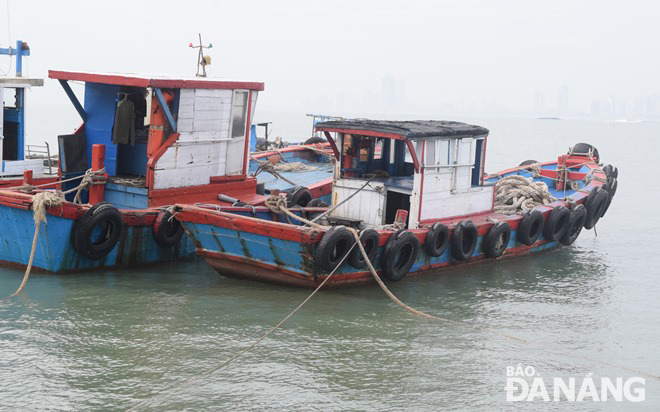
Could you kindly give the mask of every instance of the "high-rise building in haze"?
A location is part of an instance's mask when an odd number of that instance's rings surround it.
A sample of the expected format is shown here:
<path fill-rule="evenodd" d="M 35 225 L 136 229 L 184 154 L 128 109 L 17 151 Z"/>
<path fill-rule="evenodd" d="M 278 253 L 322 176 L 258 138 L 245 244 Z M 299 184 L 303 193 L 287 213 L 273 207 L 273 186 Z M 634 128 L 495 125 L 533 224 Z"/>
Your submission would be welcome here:
<path fill-rule="evenodd" d="M 386 107 L 399 106 L 405 104 L 405 81 L 402 79 L 398 79 L 391 76 L 385 76 L 381 82 L 381 102 Z"/>
<path fill-rule="evenodd" d="M 564 86 L 560 87 L 558 93 L 558 115 L 563 116 L 567 115 L 568 113 L 568 88 L 565 84 Z"/>

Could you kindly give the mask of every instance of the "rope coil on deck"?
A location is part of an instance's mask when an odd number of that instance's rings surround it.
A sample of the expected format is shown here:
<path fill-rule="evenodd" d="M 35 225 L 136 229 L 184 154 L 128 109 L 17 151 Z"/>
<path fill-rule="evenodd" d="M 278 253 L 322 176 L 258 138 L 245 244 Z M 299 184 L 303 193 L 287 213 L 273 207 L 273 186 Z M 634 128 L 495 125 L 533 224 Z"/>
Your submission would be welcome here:
<path fill-rule="evenodd" d="M 532 178 L 527 178 L 517 175 L 511 175 L 503 178 L 496 182 L 495 211 L 504 214 L 512 214 L 523 213 L 536 207 L 554 202 L 558 200 L 550 194 L 548 187 L 545 183 L 540 181 L 534 182 Z"/>
<path fill-rule="evenodd" d="M 277 163 L 273 166 L 276 171 L 281 172 L 300 172 L 317 170 L 318 168 L 314 166 L 310 166 L 302 162 L 288 162 L 286 163 Z"/>

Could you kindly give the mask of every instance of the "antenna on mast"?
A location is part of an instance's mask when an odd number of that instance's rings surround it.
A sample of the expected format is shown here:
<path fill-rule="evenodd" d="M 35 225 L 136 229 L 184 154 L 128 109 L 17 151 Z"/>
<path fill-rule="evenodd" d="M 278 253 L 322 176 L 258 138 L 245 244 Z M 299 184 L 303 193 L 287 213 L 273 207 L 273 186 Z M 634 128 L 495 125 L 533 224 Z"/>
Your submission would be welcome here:
<path fill-rule="evenodd" d="M 201 33 L 199 33 L 199 45 L 195 46 L 192 42 L 188 44 L 190 48 L 199 48 L 198 53 L 197 70 L 196 77 L 205 77 L 207 76 L 205 68 L 206 66 L 211 64 L 211 57 L 208 55 L 204 55 L 203 49 L 209 49 L 213 47 L 212 43 L 209 43 L 208 46 L 203 46 L 202 42 Z M 200 66 L 201 68 L 201 75 L 200 72 Z"/>

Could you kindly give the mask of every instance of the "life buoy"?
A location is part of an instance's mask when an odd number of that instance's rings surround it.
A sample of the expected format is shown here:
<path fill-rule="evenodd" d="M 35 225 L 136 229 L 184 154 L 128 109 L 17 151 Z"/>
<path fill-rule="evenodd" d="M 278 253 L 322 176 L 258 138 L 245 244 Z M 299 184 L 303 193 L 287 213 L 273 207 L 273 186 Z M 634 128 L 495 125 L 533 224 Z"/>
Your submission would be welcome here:
<path fill-rule="evenodd" d="M 445 252 L 449 244 L 450 232 L 447 226 L 436 221 L 431 227 L 427 233 L 424 243 L 424 247 L 427 255 L 434 257 L 439 257 Z"/>
<path fill-rule="evenodd" d="M 478 228 L 470 221 L 460 221 L 454 228 L 451 240 L 451 252 L 454 259 L 463 261 L 464 260 L 468 260 L 474 252 L 478 241 Z"/>
<path fill-rule="evenodd" d="M 153 228 L 154 238 L 157 243 L 163 246 L 172 246 L 179 242 L 183 234 L 184 230 L 182 224 L 174 218 L 171 212 L 167 210 L 163 210 L 159 212 L 154 223 Z"/>
<path fill-rule="evenodd" d="M 360 235 L 360 241 L 364 248 L 370 262 L 374 263 L 378 250 L 380 236 L 376 230 L 369 228 L 370 229 L 363 230 Z M 349 260 L 350 265 L 357 269 L 361 269 L 367 266 L 367 262 L 364 257 L 359 247 L 354 247 Z"/>
<path fill-rule="evenodd" d="M 594 187 L 585 200 L 584 204 L 586 208 L 587 213 L 584 225 L 584 228 L 589 230 L 593 228 L 601 217 L 609 199 L 609 195 L 607 191 L 602 189 L 599 187 Z"/>
<path fill-rule="evenodd" d="M 562 238 L 566 231 L 569 230 L 570 224 L 570 211 L 564 206 L 555 206 L 544 223 L 543 234 L 545 239 L 549 241 L 557 241 Z"/>
<path fill-rule="evenodd" d="M 287 207 L 293 207 L 297 206 L 304 207 L 312 200 L 313 196 L 311 192 L 307 187 L 299 186 L 289 193 L 287 193 Z"/>
<path fill-rule="evenodd" d="M 407 275 L 418 256 L 420 248 L 420 243 L 416 236 L 409 231 L 403 230 L 392 235 L 386 245 L 383 256 L 382 267 L 384 277 L 391 281 L 399 281 Z"/>
<path fill-rule="evenodd" d="M 570 224 L 569 228 L 560 239 L 560 242 L 565 245 L 568 246 L 572 245 L 578 237 L 582 231 L 587 214 L 586 208 L 582 205 L 577 205 L 571 210 L 570 219 Z"/>
<path fill-rule="evenodd" d="M 544 222 L 543 213 L 538 210 L 531 210 L 524 215 L 518 226 L 516 238 L 519 242 L 529 246 L 535 243 L 540 237 L 543 231 Z"/>
<path fill-rule="evenodd" d="M 591 150 L 595 161 L 596 160 L 597 161 L 600 159 L 598 150 L 592 145 L 587 143 L 577 143 L 573 148 L 573 154 L 576 155 L 581 155 L 586 156 Z"/>
<path fill-rule="evenodd" d="M 509 243 L 511 236 L 511 230 L 510 225 L 506 222 L 499 222 L 494 225 L 484 237 L 483 242 L 483 250 L 486 255 L 492 258 L 498 258 L 504 253 Z"/>
<path fill-rule="evenodd" d="M 118 209 L 107 203 L 103 202 L 93 206 L 85 212 L 81 219 L 75 222 L 71 234 L 71 242 L 75 250 L 81 255 L 90 259 L 98 260 L 106 256 L 115 246 L 120 239 L 122 235 L 124 225 L 122 216 Z"/>
<path fill-rule="evenodd" d="M 339 264 L 354 244 L 354 237 L 346 227 L 342 226 L 333 226 L 324 234 L 315 251 L 315 261 L 321 271 L 328 273 L 335 269 Z"/>
<path fill-rule="evenodd" d="M 603 172 L 605 173 L 606 177 L 609 177 L 618 178 L 618 168 L 609 164 L 603 167 Z"/>

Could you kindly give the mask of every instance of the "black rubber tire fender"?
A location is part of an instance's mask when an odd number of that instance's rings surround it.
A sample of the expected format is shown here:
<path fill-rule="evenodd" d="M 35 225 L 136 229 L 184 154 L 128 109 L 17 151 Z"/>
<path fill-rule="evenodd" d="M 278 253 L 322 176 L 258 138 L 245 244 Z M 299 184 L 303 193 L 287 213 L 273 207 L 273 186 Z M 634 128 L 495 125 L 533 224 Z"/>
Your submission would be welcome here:
<path fill-rule="evenodd" d="M 354 238 L 350 231 L 345 226 L 333 226 L 326 232 L 316 248 L 314 255 L 317 266 L 323 273 L 329 273 L 334 270 L 351 248 L 354 242 Z"/>
<path fill-rule="evenodd" d="M 420 242 L 414 234 L 406 230 L 401 230 L 391 236 L 386 245 L 383 256 L 381 266 L 383 275 L 387 280 L 395 282 L 399 281 L 405 277 L 411 269 L 419 254 L 420 248 Z"/>
<path fill-rule="evenodd" d="M 587 211 L 587 215 L 584 224 L 584 228 L 588 230 L 592 229 L 597 223 L 603 214 L 609 200 L 609 195 L 607 191 L 596 186 L 588 195 L 584 203 Z"/>
<path fill-rule="evenodd" d="M 576 240 L 582 231 L 587 214 L 586 208 L 582 205 L 577 205 L 573 207 L 570 213 L 570 224 L 569 228 L 559 240 L 563 245 L 569 246 L 573 244 Z"/>
<path fill-rule="evenodd" d="M 329 205 L 324 201 L 320 198 L 316 198 L 311 200 L 307 203 L 306 207 L 328 207 Z"/>
<path fill-rule="evenodd" d="M 518 242 L 528 246 L 534 244 L 540 237 L 543 232 L 544 221 L 543 213 L 538 210 L 530 210 L 524 214 L 524 215 L 518 226 L 516 236 Z"/>
<path fill-rule="evenodd" d="M 606 177 L 618 178 L 618 168 L 615 166 L 609 164 L 603 167 L 603 172 L 605 173 Z"/>
<path fill-rule="evenodd" d="M 426 254 L 432 257 L 439 257 L 445 252 L 449 244 L 450 236 L 450 232 L 447 226 L 436 221 L 430 228 L 426 235 L 424 243 L 424 247 Z"/>
<path fill-rule="evenodd" d="M 544 238 L 549 241 L 558 241 L 562 238 L 566 231 L 568 231 L 570 226 L 570 211 L 563 205 L 561 206 L 557 206 L 553 208 L 545 222 L 543 230 Z"/>
<path fill-rule="evenodd" d="M 70 241 L 73 247 L 76 252 L 82 255 L 82 253 L 78 243 L 81 237 L 79 233 L 80 231 L 81 222 L 85 217 L 94 213 L 98 208 L 110 206 L 107 202 L 101 202 L 94 205 L 86 211 L 84 215 L 79 219 L 75 222 L 72 228 Z"/>
<path fill-rule="evenodd" d="M 159 245 L 166 246 L 172 246 L 178 243 L 182 237 L 184 232 L 183 226 L 175 217 L 174 219 L 171 212 L 167 210 L 164 210 L 159 212 L 159 213 L 155 220 L 153 227 L 154 239 Z"/>
<path fill-rule="evenodd" d="M 312 192 L 307 188 L 303 186 L 299 186 L 289 193 L 287 193 L 287 207 L 294 207 L 298 206 L 303 207 L 307 206 L 308 204 L 313 198 Z"/>
<path fill-rule="evenodd" d="M 106 256 L 115 246 L 122 236 L 124 225 L 122 216 L 118 209 L 109 204 L 103 202 L 90 208 L 74 225 L 71 236 L 71 241 L 74 248 L 79 254 L 90 259 L 99 260 Z M 94 232 L 100 227 L 101 234 L 99 239 L 93 239 Z"/>
<path fill-rule="evenodd" d="M 370 262 L 374 262 L 377 256 L 379 245 L 380 236 L 376 230 L 371 228 L 363 230 L 360 234 L 360 240 L 366 252 Z M 355 246 L 349 258 L 349 264 L 358 270 L 367 267 L 367 263 L 359 247 Z"/>
<path fill-rule="evenodd" d="M 596 161 L 600 160 L 598 149 L 597 151 L 596 147 L 590 144 L 586 143 L 577 143 L 573 148 L 573 153 L 576 154 L 580 154 L 586 156 L 588 152 L 592 149 L 593 149 L 593 155 Z"/>
<path fill-rule="evenodd" d="M 511 236 L 511 226 L 506 222 L 498 222 L 492 226 L 488 233 L 484 236 L 482 244 L 484 253 L 489 257 L 493 258 L 497 258 L 503 255 L 509 243 Z"/>
<path fill-rule="evenodd" d="M 611 198 L 613 197 L 609 196 L 606 204 L 602 211 L 600 218 L 604 217 L 607 212 L 608 211 L 613 199 Z"/>
<path fill-rule="evenodd" d="M 527 160 L 520 163 L 519 166 L 525 166 L 534 164 L 539 162 L 535 160 Z"/>
<path fill-rule="evenodd" d="M 475 224 L 470 221 L 460 221 L 454 228 L 450 243 L 451 245 L 451 249 L 452 257 L 456 260 L 464 261 L 470 259 L 476 248 L 478 240 L 478 230 Z"/>
<path fill-rule="evenodd" d="M 618 182 L 617 178 L 612 177 L 608 177 L 606 181 L 606 183 L 603 188 L 605 190 L 608 192 L 610 198 L 613 198 L 618 188 Z"/>

